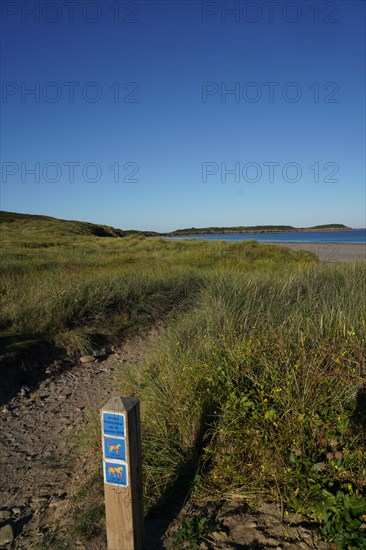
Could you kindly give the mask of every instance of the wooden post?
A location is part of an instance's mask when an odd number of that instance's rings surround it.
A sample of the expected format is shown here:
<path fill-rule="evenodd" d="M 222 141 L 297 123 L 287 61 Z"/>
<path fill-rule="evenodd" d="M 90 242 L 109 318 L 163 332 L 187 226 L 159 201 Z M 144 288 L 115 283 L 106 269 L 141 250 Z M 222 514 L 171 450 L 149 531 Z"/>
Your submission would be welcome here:
<path fill-rule="evenodd" d="M 108 550 L 143 550 L 143 504 L 140 412 L 139 399 L 119 396 L 111 398 L 101 410 L 102 437 L 103 443 L 103 462 L 107 536 Z"/>

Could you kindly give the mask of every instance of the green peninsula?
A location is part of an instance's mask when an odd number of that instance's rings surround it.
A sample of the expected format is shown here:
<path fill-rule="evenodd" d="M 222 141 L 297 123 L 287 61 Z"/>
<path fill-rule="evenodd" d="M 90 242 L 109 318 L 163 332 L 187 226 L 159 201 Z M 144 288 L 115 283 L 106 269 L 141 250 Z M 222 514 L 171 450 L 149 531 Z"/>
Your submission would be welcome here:
<path fill-rule="evenodd" d="M 268 233 L 296 232 L 319 231 L 351 230 L 351 228 L 342 224 L 326 224 L 324 225 L 320 225 L 304 228 L 298 228 L 288 225 L 269 225 L 247 226 L 223 227 L 190 228 L 184 229 L 179 229 L 170 233 L 171 236 L 186 235 L 197 235 L 237 233 L 235 234 Z"/>

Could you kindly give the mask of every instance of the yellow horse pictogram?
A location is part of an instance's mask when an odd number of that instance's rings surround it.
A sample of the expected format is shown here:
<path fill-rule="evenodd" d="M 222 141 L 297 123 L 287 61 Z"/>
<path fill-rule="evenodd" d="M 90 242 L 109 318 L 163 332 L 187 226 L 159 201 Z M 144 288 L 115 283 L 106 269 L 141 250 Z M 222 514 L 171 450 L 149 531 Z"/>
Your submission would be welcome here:
<path fill-rule="evenodd" d="M 108 473 L 114 476 L 117 476 L 122 477 L 122 471 L 123 467 L 121 466 L 119 467 L 109 467 L 108 469 Z"/>
<path fill-rule="evenodd" d="M 109 452 L 113 452 L 114 451 L 118 453 L 119 451 L 119 449 L 121 445 L 120 443 L 116 445 L 111 444 L 109 447 Z"/>

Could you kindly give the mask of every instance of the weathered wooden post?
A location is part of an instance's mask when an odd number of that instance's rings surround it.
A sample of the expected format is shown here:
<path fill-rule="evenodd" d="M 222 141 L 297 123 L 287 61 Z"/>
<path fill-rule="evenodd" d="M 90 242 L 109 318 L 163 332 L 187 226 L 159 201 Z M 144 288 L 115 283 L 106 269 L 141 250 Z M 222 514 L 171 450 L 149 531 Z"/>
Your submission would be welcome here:
<path fill-rule="evenodd" d="M 107 536 L 108 550 L 143 550 L 143 504 L 140 414 L 139 399 L 119 396 L 111 398 L 101 410 L 102 437 L 103 443 L 103 462 Z"/>

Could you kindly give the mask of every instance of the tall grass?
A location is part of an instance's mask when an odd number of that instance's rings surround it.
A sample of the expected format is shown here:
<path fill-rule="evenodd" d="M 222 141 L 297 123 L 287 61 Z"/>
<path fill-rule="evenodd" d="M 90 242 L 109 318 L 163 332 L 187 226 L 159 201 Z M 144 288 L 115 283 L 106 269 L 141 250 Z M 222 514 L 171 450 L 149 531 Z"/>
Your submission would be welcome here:
<path fill-rule="evenodd" d="M 294 509 L 306 512 L 322 523 L 324 535 L 338 542 L 340 548 L 366 544 L 361 526 L 366 509 L 365 490 L 366 477 L 365 444 L 366 409 L 365 405 L 366 283 L 366 263 L 352 265 L 318 266 L 267 273 L 263 270 L 243 273 L 214 273 L 206 277 L 194 308 L 181 317 L 170 330 L 154 361 L 142 372 L 130 372 L 130 385 L 141 399 L 143 423 L 147 502 L 153 506 L 176 481 L 184 464 L 190 461 L 197 449 L 198 438 L 203 448 L 201 459 L 204 475 L 196 488 L 199 493 L 219 496 L 263 494 Z"/>

